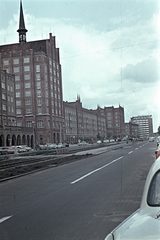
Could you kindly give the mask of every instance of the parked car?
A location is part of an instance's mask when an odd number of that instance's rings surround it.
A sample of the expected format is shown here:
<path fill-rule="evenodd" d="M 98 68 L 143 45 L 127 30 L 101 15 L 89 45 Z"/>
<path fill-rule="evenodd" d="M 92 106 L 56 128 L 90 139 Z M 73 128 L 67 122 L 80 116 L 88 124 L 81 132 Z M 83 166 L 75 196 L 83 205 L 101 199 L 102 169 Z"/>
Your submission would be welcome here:
<path fill-rule="evenodd" d="M 5 155 L 9 152 L 7 152 L 7 148 L 5 147 L 0 147 L 0 155 Z"/>
<path fill-rule="evenodd" d="M 150 240 L 154 239 L 156 240 L 160 239 L 160 156 L 153 164 L 151 167 L 147 177 L 142 197 L 140 208 L 134 213 L 125 220 L 106 237 L 105 240 Z"/>
<path fill-rule="evenodd" d="M 27 151 L 25 146 L 24 146 L 16 146 L 16 149 L 18 153 L 28 152 Z"/>
<path fill-rule="evenodd" d="M 103 140 L 103 143 L 109 143 L 109 141 L 110 140 L 107 139 Z"/>
<path fill-rule="evenodd" d="M 80 146 L 86 145 L 89 144 L 85 141 L 83 141 L 77 144 Z"/>
<path fill-rule="evenodd" d="M 149 137 L 149 142 L 154 142 L 154 137 Z"/>
<path fill-rule="evenodd" d="M 66 142 L 62 144 L 66 147 L 69 147 L 69 143 Z"/>
<path fill-rule="evenodd" d="M 99 141 L 98 139 L 97 144 L 101 144 L 102 143 L 100 139 Z"/>
<path fill-rule="evenodd" d="M 48 143 L 47 145 L 47 149 L 56 149 L 57 148 L 57 144 Z"/>
<path fill-rule="evenodd" d="M 7 153 L 10 154 L 14 154 L 15 152 L 15 147 L 13 146 L 9 146 L 11 147 L 7 147 Z"/>
<path fill-rule="evenodd" d="M 58 143 L 57 148 L 64 148 L 65 147 L 62 143 Z"/>
<path fill-rule="evenodd" d="M 160 136 L 158 137 L 157 138 L 157 148 L 160 144 Z"/>

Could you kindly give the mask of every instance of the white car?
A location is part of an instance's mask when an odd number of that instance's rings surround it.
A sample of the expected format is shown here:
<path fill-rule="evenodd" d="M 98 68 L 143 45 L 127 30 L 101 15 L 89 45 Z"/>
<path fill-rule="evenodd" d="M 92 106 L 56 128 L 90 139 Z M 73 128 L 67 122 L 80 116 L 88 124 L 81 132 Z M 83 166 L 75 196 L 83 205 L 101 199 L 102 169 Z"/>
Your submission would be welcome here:
<path fill-rule="evenodd" d="M 142 197 L 140 208 L 134 213 L 125 220 L 106 237 L 105 240 L 159 240 L 160 238 L 160 156 L 153 164 L 148 174 L 145 185 Z"/>

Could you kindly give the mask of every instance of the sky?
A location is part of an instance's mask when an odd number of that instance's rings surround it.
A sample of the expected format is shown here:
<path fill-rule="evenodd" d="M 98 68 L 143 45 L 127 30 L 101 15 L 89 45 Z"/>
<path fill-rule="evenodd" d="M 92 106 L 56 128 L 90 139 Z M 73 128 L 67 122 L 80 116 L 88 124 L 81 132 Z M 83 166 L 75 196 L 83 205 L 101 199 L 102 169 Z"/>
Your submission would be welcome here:
<path fill-rule="evenodd" d="M 96 109 L 98 105 L 102 108 L 112 106 L 117 107 L 120 105 L 124 107 L 125 117 L 125 122 L 129 122 L 131 117 L 145 115 L 152 115 L 153 121 L 153 129 L 156 133 L 160 122 L 160 22 L 160 0 L 54 0 L 22 0 L 25 22 L 25 26 L 27 30 L 27 41 L 31 41 L 49 38 L 50 31 L 56 38 L 56 45 L 60 50 L 60 60 L 62 68 L 63 96 L 63 101 L 75 101 L 78 94 L 81 99 L 83 107 L 89 109 Z M 19 14 L 20 0 L 0 0 L 0 45 L 9 44 L 18 42 Z"/>

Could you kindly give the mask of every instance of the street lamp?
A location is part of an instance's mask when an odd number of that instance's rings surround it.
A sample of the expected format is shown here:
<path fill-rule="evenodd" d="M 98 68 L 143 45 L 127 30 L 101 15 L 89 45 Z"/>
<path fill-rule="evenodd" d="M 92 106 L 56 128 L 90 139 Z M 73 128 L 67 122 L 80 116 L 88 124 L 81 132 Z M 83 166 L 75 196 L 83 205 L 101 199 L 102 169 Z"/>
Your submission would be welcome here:
<path fill-rule="evenodd" d="M 32 121 L 32 125 L 33 135 L 33 148 L 35 151 L 35 123 L 36 122 Z"/>

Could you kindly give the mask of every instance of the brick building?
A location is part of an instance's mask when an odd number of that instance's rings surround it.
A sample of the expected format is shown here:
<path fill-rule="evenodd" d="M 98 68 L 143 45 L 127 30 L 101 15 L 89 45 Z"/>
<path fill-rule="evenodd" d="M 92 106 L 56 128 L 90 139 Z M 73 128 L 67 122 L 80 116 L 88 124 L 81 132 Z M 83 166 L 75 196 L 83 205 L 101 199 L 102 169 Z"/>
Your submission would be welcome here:
<path fill-rule="evenodd" d="M 22 3 L 20 3 L 20 13 L 19 28 L 17 31 L 19 35 L 19 43 L 0 46 L 0 68 L 7 71 L 7 73 L 15 75 L 16 110 L 17 126 L 22 127 L 35 128 L 35 140 L 37 144 L 41 144 L 49 142 L 55 143 L 59 141 L 66 136 L 62 136 L 62 130 L 64 123 L 64 112 L 63 105 L 62 86 L 61 67 L 59 54 L 59 50 L 56 46 L 56 40 L 50 32 L 49 39 L 27 42 L 27 30 L 25 27 L 25 23 L 23 14 Z"/>
<path fill-rule="evenodd" d="M 107 107 L 101 108 L 98 106 L 95 110 L 83 108 L 80 100 L 79 96 L 75 102 L 64 102 L 65 116 L 65 121 L 66 139 L 69 143 L 76 142 L 79 140 L 85 140 L 89 142 L 100 140 L 109 139 L 115 138 L 114 139 L 120 138 L 120 139 L 127 135 L 125 134 L 124 111 L 124 107 L 123 109 L 120 105 L 118 108 L 111 107 Z"/>
<path fill-rule="evenodd" d="M 6 70 L 2 70 L 0 69 L 0 119 L 0 146 L 4 146 L 19 145 L 23 144 L 24 145 L 33 146 L 33 128 L 19 127 L 17 127 L 16 120 L 16 115 L 15 86 L 15 79 L 14 75 L 12 75 L 6 72 Z"/>

